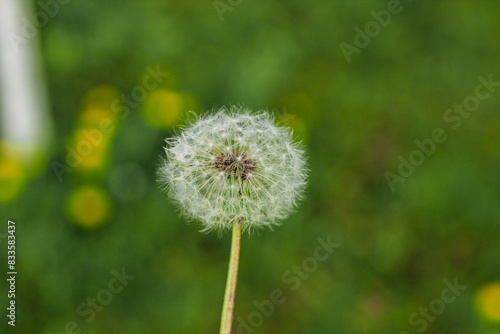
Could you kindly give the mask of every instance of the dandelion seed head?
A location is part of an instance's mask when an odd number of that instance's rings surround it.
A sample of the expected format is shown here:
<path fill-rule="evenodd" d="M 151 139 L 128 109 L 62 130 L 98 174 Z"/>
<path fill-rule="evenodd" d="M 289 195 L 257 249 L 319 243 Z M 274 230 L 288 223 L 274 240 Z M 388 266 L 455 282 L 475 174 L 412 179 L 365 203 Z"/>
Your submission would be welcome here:
<path fill-rule="evenodd" d="M 201 222 L 205 231 L 230 228 L 236 220 L 246 229 L 276 225 L 289 215 L 302 197 L 306 183 L 307 169 L 303 151 L 299 143 L 294 142 L 289 128 L 276 126 L 272 117 L 266 112 L 253 113 L 246 109 L 238 107 L 232 107 L 228 109 L 223 108 L 212 114 L 201 116 L 186 128 L 176 137 L 168 139 L 165 149 L 166 157 L 158 171 L 159 181 L 187 217 Z"/>

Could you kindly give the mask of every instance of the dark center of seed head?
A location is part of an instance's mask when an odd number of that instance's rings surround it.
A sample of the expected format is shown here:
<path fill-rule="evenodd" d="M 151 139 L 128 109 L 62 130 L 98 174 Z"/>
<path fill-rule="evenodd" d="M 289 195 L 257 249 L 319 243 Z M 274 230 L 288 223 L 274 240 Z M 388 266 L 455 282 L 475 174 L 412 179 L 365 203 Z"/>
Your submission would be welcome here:
<path fill-rule="evenodd" d="M 226 174 L 228 179 L 232 177 L 235 179 L 241 178 L 242 180 L 246 180 L 249 174 L 255 172 L 257 166 L 256 162 L 252 159 L 245 153 L 236 152 L 238 153 L 222 153 L 218 155 L 215 159 L 213 166 L 216 169 Z"/>

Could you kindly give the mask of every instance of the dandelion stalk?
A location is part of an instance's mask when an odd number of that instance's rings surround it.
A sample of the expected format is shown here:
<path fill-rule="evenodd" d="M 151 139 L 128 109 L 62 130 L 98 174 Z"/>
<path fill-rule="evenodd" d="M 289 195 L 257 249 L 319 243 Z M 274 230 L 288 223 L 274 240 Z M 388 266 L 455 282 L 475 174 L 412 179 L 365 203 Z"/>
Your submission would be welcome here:
<path fill-rule="evenodd" d="M 241 225 L 237 220 L 233 225 L 233 229 L 231 251 L 225 293 L 221 319 L 220 334 L 231 334 L 234 305 L 238 271 L 241 236 Z"/>

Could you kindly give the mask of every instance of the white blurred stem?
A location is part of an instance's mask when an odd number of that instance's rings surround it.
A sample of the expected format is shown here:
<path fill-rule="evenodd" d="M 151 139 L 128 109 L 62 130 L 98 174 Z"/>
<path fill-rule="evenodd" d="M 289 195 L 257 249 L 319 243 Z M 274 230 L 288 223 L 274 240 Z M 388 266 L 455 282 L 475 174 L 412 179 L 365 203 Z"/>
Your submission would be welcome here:
<path fill-rule="evenodd" d="M 47 97 L 41 67 L 39 44 L 39 38 L 42 27 L 37 24 L 26 0 L 0 0 L 0 134 L 0 138 L 15 146 L 21 159 L 27 164 L 31 163 L 35 153 L 46 149 L 49 142 L 50 123 L 47 108 Z"/>

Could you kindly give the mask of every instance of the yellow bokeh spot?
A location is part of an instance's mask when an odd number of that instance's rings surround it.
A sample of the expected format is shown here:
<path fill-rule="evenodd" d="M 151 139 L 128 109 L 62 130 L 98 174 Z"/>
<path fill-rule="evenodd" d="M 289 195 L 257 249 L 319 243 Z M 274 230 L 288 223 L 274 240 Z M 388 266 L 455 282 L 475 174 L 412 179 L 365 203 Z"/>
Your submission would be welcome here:
<path fill-rule="evenodd" d="M 80 126 L 88 126 L 101 127 L 101 125 L 105 125 L 107 130 L 109 126 L 107 125 L 115 122 L 117 115 L 109 110 L 104 109 L 97 107 L 86 107 L 82 112 L 80 118 Z"/>
<path fill-rule="evenodd" d="M 84 228 L 95 228 L 102 225 L 110 215 L 111 205 L 108 194 L 101 188 L 96 186 L 87 185 L 74 189 L 68 196 L 66 203 L 66 210 L 68 218 L 77 225 Z"/>
<path fill-rule="evenodd" d="M 476 297 L 476 307 L 480 315 L 489 320 L 492 321 L 500 322 L 500 282 L 494 282 L 484 286 L 477 292 Z"/>
<path fill-rule="evenodd" d="M 123 103 L 120 97 L 120 92 L 117 88 L 112 86 L 103 85 L 94 87 L 87 92 L 83 100 L 83 107 L 75 130 L 69 142 L 68 149 L 68 155 L 75 165 L 76 169 L 82 172 L 96 172 L 104 170 L 109 160 L 109 154 L 111 150 L 111 143 L 117 132 L 119 123 L 120 112 L 120 107 Z"/>
<path fill-rule="evenodd" d="M 5 140 L 0 140 L 0 160 L 5 164 L 15 164 L 17 169 L 22 176 L 18 178 L 12 175 L 0 175 L 0 179 L 7 179 L 11 180 L 15 179 L 22 180 L 21 185 L 27 180 L 38 176 L 44 172 L 48 160 L 46 149 L 40 145 L 31 143 L 25 143 L 23 144 Z"/>
<path fill-rule="evenodd" d="M 119 98 L 120 92 L 116 87 L 107 85 L 102 85 L 94 87 L 87 92 L 83 100 L 85 109 L 90 108 L 98 108 L 106 110 L 112 110 L 113 106 Z"/>
<path fill-rule="evenodd" d="M 24 188 L 26 180 L 26 174 L 22 164 L 6 157 L 1 155 L 0 151 L 0 203 L 4 203 L 9 202 L 13 200 L 18 197 Z"/>
<path fill-rule="evenodd" d="M 70 147 L 71 149 L 71 153 L 78 162 L 77 169 L 95 169 L 104 167 L 107 160 L 112 136 L 104 132 L 99 128 L 93 128 L 90 127 L 86 128 L 82 128 L 76 129 L 72 139 Z"/>
<path fill-rule="evenodd" d="M 186 104 L 181 94 L 167 89 L 159 89 L 149 93 L 141 109 L 142 115 L 147 123 L 152 126 L 158 128 L 169 128 L 175 125 L 182 115 L 182 114 L 186 107 Z"/>
<path fill-rule="evenodd" d="M 107 161 L 106 159 L 108 156 L 107 152 L 100 147 L 96 147 L 89 155 L 82 157 L 81 163 L 78 168 L 87 169 L 97 169 L 105 166 Z"/>

